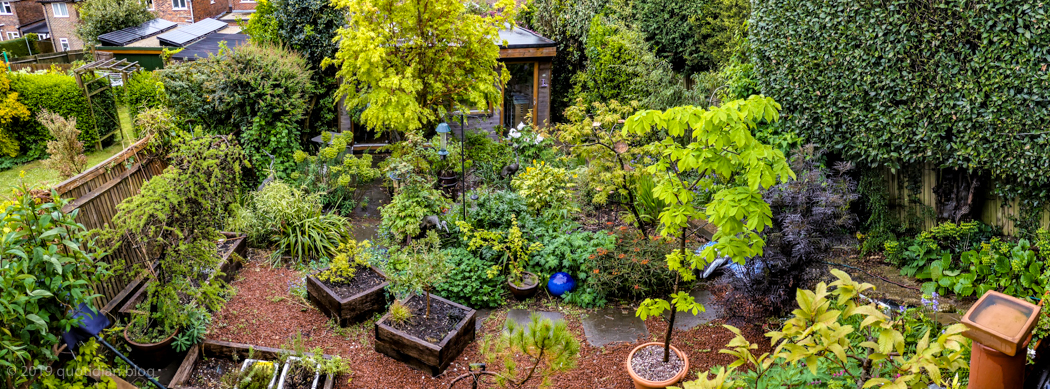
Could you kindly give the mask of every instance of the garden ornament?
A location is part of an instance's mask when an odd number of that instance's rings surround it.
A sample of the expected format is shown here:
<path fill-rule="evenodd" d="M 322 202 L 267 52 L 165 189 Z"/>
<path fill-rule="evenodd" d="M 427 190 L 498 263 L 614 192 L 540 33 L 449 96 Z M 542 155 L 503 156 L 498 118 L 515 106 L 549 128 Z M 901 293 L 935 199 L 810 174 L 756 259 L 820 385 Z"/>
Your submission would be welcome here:
<path fill-rule="evenodd" d="M 446 232 L 449 232 L 446 222 L 441 220 L 437 215 L 430 215 L 423 218 L 421 230 L 425 231 L 431 229 L 442 229 Z"/>
<path fill-rule="evenodd" d="M 513 149 L 516 161 L 506 166 L 501 170 L 500 175 L 501 177 L 506 179 L 512 177 L 519 170 L 520 166 L 520 160 L 517 152 L 518 146 L 514 144 Z"/>
<path fill-rule="evenodd" d="M 718 257 L 709 264 L 703 273 L 701 278 L 707 279 L 714 271 L 730 262 L 730 258 L 727 256 Z M 697 248 L 696 254 L 698 255 L 706 248 L 713 245 L 717 242 L 708 242 L 698 249 Z M 716 255 L 718 254 L 716 250 Z"/>

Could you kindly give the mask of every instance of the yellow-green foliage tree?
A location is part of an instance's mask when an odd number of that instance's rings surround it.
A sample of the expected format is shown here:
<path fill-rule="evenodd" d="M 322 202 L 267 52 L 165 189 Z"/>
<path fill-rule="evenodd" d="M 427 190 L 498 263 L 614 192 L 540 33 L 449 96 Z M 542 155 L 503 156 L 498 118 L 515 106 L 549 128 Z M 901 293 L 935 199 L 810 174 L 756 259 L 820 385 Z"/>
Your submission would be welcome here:
<path fill-rule="evenodd" d="M 489 17 L 467 13 L 463 2 L 459 0 L 334 0 L 336 6 L 347 10 L 350 16 L 346 26 L 339 29 L 337 38 L 339 47 L 334 59 L 326 62 L 339 66 L 338 76 L 343 79 L 337 94 L 346 97 L 346 107 L 365 108 L 360 117 L 364 124 L 379 131 L 413 131 L 435 123 L 452 109 L 465 109 L 470 106 L 481 107 L 498 103 L 502 86 L 509 80 L 509 73 L 499 61 L 498 31 L 506 23 L 513 23 L 516 10 L 514 0 L 499 0 L 495 6 L 496 12 Z"/>
<path fill-rule="evenodd" d="M 30 118 L 30 113 L 26 106 L 18 101 L 18 93 L 11 91 L 10 84 L 11 82 L 6 69 L 0 68 L 0 154 L 5 154 L 12 157 L 17 155 L 19 151 L 19 144 L 11 130 L 12 123 L 18 120 L 24 120 Z"/>
<path fill-rule="evenodd" d="M 669 136 L 646 147 L 661 157 L 646 169 L 657 181 L 652 193 L 667 204 L 660 214 L 660 234 L 678 240 L 678 248 L 666 257 L 669 269 L 677 274 L 671 301 L 657 298 L 644 300 L 636 312 L 643 320 L 649 316 L 657 316 L 668 310 L 699 312 L 705 309 L 686 292 L 678 291 L 678 281 L 695 279 L 694 269 L 701 268 L 714 259 L 716 251 L 742 264 L 745 258 L 761 256 L 764 243 L 759 234 L 772 224 L 770 205 L 762 198 L 762 191 L 781 181 L 796 178 L 781 151 L 757 141 L 751 133 L 761 122 L 773 122 L 778 119 L 780 106 L 771 97 L 753 96 L 745 100 L 737 100 L 709 109 L 690 106 L 676 107 L 663 111 L 647 110 L 638 112 L 626 120 L 623 132 L 644 136 L 654 131 L 665 131 Z M 693 220 L 705 220 L 719 229 L 712 239 L 718 242 L 697 255 L 686 248 L 687 228 Z M 664 340 L 666 363 L 675 317 L 673 313 Z M 697 191 L 715 192 L 705 205 L 698 198 Z"/>

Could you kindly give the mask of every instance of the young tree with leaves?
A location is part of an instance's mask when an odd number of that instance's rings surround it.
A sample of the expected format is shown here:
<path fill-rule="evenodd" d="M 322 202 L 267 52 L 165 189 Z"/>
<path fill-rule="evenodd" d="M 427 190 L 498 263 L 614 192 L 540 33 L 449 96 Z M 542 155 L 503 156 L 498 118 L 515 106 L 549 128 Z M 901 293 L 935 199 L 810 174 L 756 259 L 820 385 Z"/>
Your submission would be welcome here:
<path fill-rule="evenodd" d="M 98 37 L 103 34 L 139 25 L 150 20 L 154 19 L 154 15 L 148 10 L 146 2 L 139 0 L 85 0 L 78 9 L 79 21 L 76 26 L 75 32 L 89 49 L 99 44 Z"/>
<path fill-rule="evenodd" d="M 772 224 L 770 205 L 762 197 L 763 190 L 783 181 L 796 178 L 782 152 L 760 142 L 752 136 L 752 131 L 760 122 L 773 122 L 778 119 L 780 106 L 771 97 L 753 96 L 745 100 L 738 100 L 707 109 L 690 106 L 677 107 L 664 111 L 647 110 L 638 112 L 627 119 L 623 132 L 643 136 L 657 130 L 666 131 L 669 136 L 646 147 L 661 157 L 646 170 L 657 179 L 653 194 L 667 204 L 660 216 L 660 235 L 676 238 L 680 247 L 666 257 L 669 269 L 677 273 L 674 290 L 670 300 L 648 298 L 638 307 L 637 315 L 643 319 L 661 314 L 667 310 L 699 312 L 705 309 L 688 292 L 678 291 L 678 282 L 694 280 L 694 271 L 715 259 L 716 252 L 739 263 L 748 258 L 762 255 L 764 243 L 759 233 Z M 718 243 L 704 249 L 698 256 L 686 248 L 689 227 L 692 221 L 706 221 L 719 229 L 712 238 Z M 672 311 L 664 342 L 664 363 L 668 360 L 670 343 L 675 316 Z M 716 191 L 706 204 L 698 204 L 697 191 Z"/>
<path fill-rule="evenodd" d="M 343 80 L 337 95 L 346 97 L 347 108 L 365 108 L 360 117 L 365 125 L 379 131 L 413 131 L 428 127 L 443 118 L 451 109 L 466 110 L 469 106 L 482 107 L 500 102 L 502 88 L 510 77 L 503 64 L 499 62 L 498 30 L 513 22 L 516 11 L 514 0 L 498 0 L 492 17 L 470 14 L 461 0 L 335 0 L 335 4 L 349 13 L 349 24 L 338 31 L 339 50 L 331 62 L 339 67 L 338 74 Z"/>
<path fill-rule="evenodd" d="M 20 148 L 20 143 L 12 132 L 13 128 L 13 123 L 18 120 L 24 120 L 30 118 L 30 112 L 26 106 L 18 101 L 18 93 L 11 90 L 10 86 L 11 82 L 6 67 L 0 67 L 0 154 L 4 154 L 12 157 L 17 156 Z"/>
<path fill-rule="evenodd" d="M 70 178 L 82 172 L 87 162 L 87 158 L 84 154 L 83 143 L 78 139 L 80 132 L 76 127 L 76 118 L 72 117 L 67 119 L 47 109 L 43 109 L 37 116 L 37 120 L 47 129 L 53 139 L 47 142 L 47 151 L 50 156 L 44 163 L 50 169 L 58 171 L 62 179 Z"/>
<path fill-rule="evenodd" d="M 642 215 L 637 206 L 636 181 L 641 175 L 649 174 L 640 168 L 641 162 L 637 160 L 647 155 L 643 152 L 645 140 L 639 134 L 622 131 L 624 119 L 639 108 L 637 103 L 623 104 L 613 100 L 608 103 L 596 102 L 589 105 L 579 98 L 577 104 L 564 111 L 569 122 L 556 125 L 551 129 L 557 139 L 572 146 L 572 153 L 587 160 L 588 187 L 594 191 L 591 201 L 597 204 L 607 204 L 613 194 L 619 195 L 619 199 L 613 198 L 614 202 L 630 212 L 637 226 L 644 236 L 648 238 L 647 230 L 650 223 Z"/>

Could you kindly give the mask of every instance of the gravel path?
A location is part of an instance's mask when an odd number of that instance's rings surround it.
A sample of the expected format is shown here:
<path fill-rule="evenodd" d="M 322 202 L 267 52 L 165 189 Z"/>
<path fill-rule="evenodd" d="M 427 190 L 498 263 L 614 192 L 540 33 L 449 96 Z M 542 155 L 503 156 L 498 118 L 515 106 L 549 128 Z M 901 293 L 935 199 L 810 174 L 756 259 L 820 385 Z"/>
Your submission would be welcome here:
<path fill-rule="evenodd" d="M 592 347 L 585 340 L 580 318 L 586 311 L 543 297 L 530 300 L 529 304 L 511 304 L 493 312 L 477 334 L 477 338 L 441 376 L 433 378 L 374 351 L 373 321 L 362 323 L 343 329 L 334 327 L 320 311 L 303 303 L 287 292 L 289 285 L 301 277 L 297 272 L 286 269 L 272 269 L 259 265 L 260 252 L 252 250 L 248 253 L 251 260 L 241 271 L 232 285 L 237 288 L 237 293 L 215 317 L 207 338 L 270 347 L 287 346 L 300 332 L 307 348 L 322 347 L 327 354 L 340 355 L 350 360 L 354 373 L 338 379 L 338 388 L 446 388 L 449 381 L 466 372 L 467 363 L 484 361 L 479 352 L 479 341 L 486 335 L 498 336 L 510 307 L 552 311 L 560 310 L 565 316 L 568 327 L 581 343 L 577 369 L 554 375 L 551 379 L 551 387 L 569 389 L 634 388 L 625 370 L 625 357 L 641 342 L 660 341 L 667 324 L 656 317 L 645 321 L 651 336 L 634 344 L 619 343 L 602 347 Z M 734 336 L 716 322 L 684 331 L 675 330 L 673 344 L 688 354 L 691 364 L 687 379 L 695 379 L 697 371 L 704 371 L 715 365 L 727 365 L 733 357 L 718 352 Z M 758 353 L 769 351 L 769 344 L 757 330 L 745 332 L 750 340 L 761 344 Z M 538 388 L 540 379 L 532 379 L 525 388 Z M 518 370 L 525 369 L 525 362 L 520 362 Z M 498 363 L 491 369 L 502 370 Z"/>

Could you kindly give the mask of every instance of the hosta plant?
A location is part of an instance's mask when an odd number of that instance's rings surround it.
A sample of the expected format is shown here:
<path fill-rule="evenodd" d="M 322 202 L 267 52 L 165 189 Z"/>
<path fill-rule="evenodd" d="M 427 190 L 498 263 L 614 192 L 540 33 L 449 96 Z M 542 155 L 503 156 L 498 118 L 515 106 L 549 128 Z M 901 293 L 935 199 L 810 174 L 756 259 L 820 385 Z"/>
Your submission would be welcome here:
<path fill-rule="evenodd" d="M 864 301 L 860 294 L 874 287 L 870 284 L 855 282 L 844 272 L 832 268 L 831 273 L 838 279 L 829 285 L 822 282 L 813 290 L 797 290 L 798 307 L 779 331 L 767 332 L 775 351 L 756 356 L 751 352 L 759 347 L 749 342 L 737 328 L 724 326 L 737 335 L 721 352 L 737 358 L 727 367 L 701 373 L 698 380 L 682 384 L 684 389 L 715 388 L 803 387 L 794 380 L 799 374 L 785 374 L 785 370 L 805 368 L 812 377 L 844 380 L 851 387 L 907 388 L 920 389 L 932 385 L 956 382 L 959 375 L 965 376 L 971 342 L 961 334 L 968 329 L 962 324 L 953 324 L 938 332 L 935 326 L 914 337 L 909 336 L 915 322 L 905 314 L 891 317 L 884 313 L 873 303 Z M 741 366 L 747 367 L 748 371 L 736 371 Z"/>

